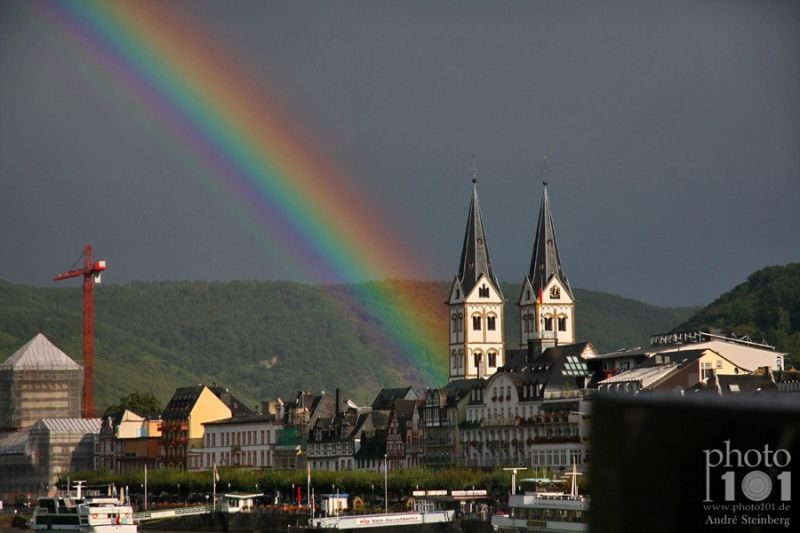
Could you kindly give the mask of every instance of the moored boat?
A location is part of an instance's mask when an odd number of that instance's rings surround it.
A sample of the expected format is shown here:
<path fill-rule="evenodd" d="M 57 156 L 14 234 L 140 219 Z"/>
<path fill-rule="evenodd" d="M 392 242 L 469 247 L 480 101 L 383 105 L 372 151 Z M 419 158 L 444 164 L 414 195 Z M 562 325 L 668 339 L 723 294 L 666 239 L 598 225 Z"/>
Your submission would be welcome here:
<path fill-rule="evenodd" d="M 75 496 L 69 494 L 56 496 L 40 497 L 39 505 L 34 511 L 33 517 L 29 524 L 29 528 L 40 532 L 81 533 L 137 533 L 137 528 L 133 516 L 133 509 L 130 504 L 115 496 L 96 496 L 86 495 L 82 493 L 83 486 L 78 481 Z"/>
<path fill-rule="evenodd" d="M 339 530 L 352 529 L 398 527 L 398 530 L 402 530 L 401 526 L 411 526 L 412 530 L 417 530 L 425 524 L 444 524 L 451 523 L 455 516 L 456 510 L 437 510 L 434 503 L 421 500 L 416 502 L 414 510 L 410 512 L 400 513 L 390 513 L 365 515 L 332 516 L 321 518 L 314 518 L 309 520 L 309 527 L 319 529 L 335 529 Z"/>
<path fill-rule="evenodd" d="M 540 532 L 578 533 L 588 531 L 588 513 L 590 505 L 589 497 L 579 495 L 576 482 L 577 471 L 574 465 L 570 492 L 553 490 L 553 480 L 536 478 L 520 480 L 524 491 L 520 494 L 509 495 L 508 514 L 492 516 L 492 524 L 494 530 L 503 533 Z"/>

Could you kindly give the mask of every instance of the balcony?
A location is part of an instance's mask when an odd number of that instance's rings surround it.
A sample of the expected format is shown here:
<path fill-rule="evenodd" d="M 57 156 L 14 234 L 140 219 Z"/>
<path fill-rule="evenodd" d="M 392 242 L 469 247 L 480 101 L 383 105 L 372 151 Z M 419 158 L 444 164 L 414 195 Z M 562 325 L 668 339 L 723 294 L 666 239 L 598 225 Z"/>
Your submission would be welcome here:
<path fill-rule="evenodd" d="M 577 389 L 575 390 L 551 391 L 545 391 L 544 398 L 545 400 L 556 399 L 560 399 L 585 398 L 594 395 L 597 391 L 597 389 Z"/>
<path fill-rule="evenodd" d="M 157 426 L 158 430 L 163 432 L 176 431 L 188 431 L 188 423 L 184 422 L 163 422 Z"/>

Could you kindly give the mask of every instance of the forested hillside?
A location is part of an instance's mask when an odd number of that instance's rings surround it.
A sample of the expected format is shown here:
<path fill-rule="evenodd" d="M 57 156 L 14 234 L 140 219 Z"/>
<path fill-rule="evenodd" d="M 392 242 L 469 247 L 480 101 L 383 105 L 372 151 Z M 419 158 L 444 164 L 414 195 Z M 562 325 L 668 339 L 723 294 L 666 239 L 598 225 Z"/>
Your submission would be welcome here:
<path fill-rule="evenodd" d="M 781 351 L 789 353 L 789 361 L 795 368 L 800 367 L 800 263 L 794 263 L 784 266 L 768 267 L 751 274 L 746 281 L 718 298 L 712 303 L 675 328 L 677 330 L 691 330 L 702 329 L 726 333 L 733 332 L 738 336 L 747 335 L 755 341 L 764 340 Z"/>
<path fill-rule="evenodd" d="M 365 285 L 308 286 L 290 282 L 241 281 L 231 282 L 137 282 L 125 285 L 98 285 L 95 292 L 96 407 L 100 409 L 117 402 L 122 395 L 135 391 L 153 392 L 165 405 L 175 388 L 199 383 L 223 385 L 250 407 L 267 398 L 293 398 L 299 389 L 328 390 L 342 387 L 344 394 L 362 404 L 371 402 L 381 387 L 440 385 L 429 367 L 404 353 L 370 311 L 395 301 L 413 301 L 416 309 L 426 309 L 434 319 L 417 334 L 441 346 L 440 373 L 447 366 L 447 282 L 386 280 Z M 46 288 L 15 285 L 0 281 L 0 361 L 5 360 L 40 331 L 77 362 L 82 359 L 82 287 Z M 666 309 L 599 292 L 575 290 L 578 340 L 591 340 L 601 352 L 645 344 L 650 334 L 667 331 L 691 315 L 692 309 Z M 506 299 L 506 337 L 509 347 L 517 348 L 519 336 L 518 307 L 519 284 L 502 284 Z"/>

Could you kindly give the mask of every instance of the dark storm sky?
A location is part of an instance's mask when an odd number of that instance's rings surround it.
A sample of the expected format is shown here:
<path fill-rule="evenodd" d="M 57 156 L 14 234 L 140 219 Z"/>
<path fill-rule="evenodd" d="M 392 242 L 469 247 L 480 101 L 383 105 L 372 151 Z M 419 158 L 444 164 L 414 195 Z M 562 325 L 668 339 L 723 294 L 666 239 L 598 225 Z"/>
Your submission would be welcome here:
<path fill-rule="evenodd" d="M 494 269 L 501 280 L 520 282 L 527 270 L 542 191 L 542 156 L 549 163 L 548 189 L 564 267 L 573 287 L 605 291 L 659 305 L 705 305 L 763 266 L 798 262 L 800 253 L 800 3 L 787 1 L 553 2 L 259 2 L 169 2 L 247 70 L 247 75 L 277 96 L 283 107 L 358 189 L 362 198 L 385 216 L 410 245 L 429 279 L 451 280 L 456 271 L 472 185 L 471 155 L 477 155 L 479 193 Z M 125 94 L 114 94 L 36 29 L 23 2 L 6 1 L 0 11 L 0 280 L 51 287 L 54 274 L 69 269 L 88 243 L 110 264 L 103 283 L 154 280 L 295 279 L 293 272 L 256 248 L 249 233 L 221 202 L 189 176 L 179 157 L 121 109 Z"/>

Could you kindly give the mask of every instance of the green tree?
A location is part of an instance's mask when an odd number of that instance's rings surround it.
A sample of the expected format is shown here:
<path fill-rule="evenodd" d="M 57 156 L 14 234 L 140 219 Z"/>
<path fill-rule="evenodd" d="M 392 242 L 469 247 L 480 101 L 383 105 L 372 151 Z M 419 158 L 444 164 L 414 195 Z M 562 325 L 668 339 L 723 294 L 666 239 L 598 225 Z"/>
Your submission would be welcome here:
<path fill-rule="evenodd" d="M 120 398 L 120 402 L 107 407 L 104 412 L 104 416 L 123 412 L 128 409 L 140 416 L 152 413 L 162 413 L 162 408 L 160 402 L 151 391 L 144 393 L 137 391 L 133 392 Z"/>

